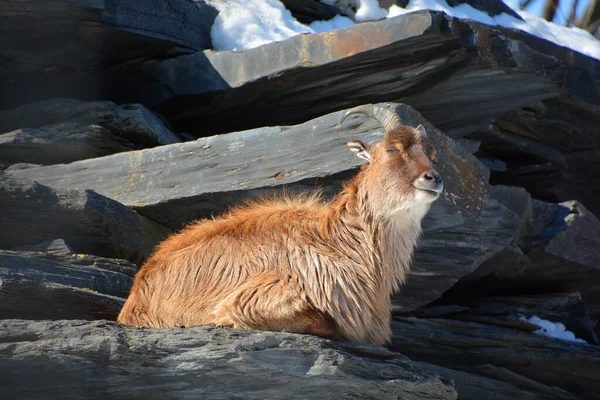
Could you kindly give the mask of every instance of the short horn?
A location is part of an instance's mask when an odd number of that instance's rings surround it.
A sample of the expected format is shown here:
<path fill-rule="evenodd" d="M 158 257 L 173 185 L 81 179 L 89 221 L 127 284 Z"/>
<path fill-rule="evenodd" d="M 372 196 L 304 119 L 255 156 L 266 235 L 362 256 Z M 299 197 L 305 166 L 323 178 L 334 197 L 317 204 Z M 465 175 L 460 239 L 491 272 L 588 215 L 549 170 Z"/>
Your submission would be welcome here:
<path fill-rule="evenodd" d="M 346 120 L 346 118 L 353 114 L 363 114 L 375 119 L 382 125 L 387 133 L 402 125 L 398 116 L 396 113 L 386 108 L 372 104 L 360 105 L 349 110 L 345 113 L 340 121 L 340 124 Z"/>

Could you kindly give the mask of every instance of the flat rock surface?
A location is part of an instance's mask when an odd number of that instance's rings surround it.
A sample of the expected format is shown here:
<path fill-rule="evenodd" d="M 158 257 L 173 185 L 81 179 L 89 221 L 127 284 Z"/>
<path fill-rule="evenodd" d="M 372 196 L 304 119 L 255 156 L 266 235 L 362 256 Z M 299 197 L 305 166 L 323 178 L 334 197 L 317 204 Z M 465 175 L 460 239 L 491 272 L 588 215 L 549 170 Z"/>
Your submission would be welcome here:
<path fill-rule="evenodd" d="M 359 166 L 362 162 L 346 148 L 345 142 L 360 139 L 367 143 L 381 140 L 384 131 L 377 122 L 364 116 L 352 116 L 342 126 L 338 124 L 344 112 L 337 112 L 291 127 L 269 127 L 200 139 L 195 141 L 60 165 L 13 171 L 14 175 L 28 178 L 57 189 L 75 188 L 90 189 L 144 212 L 143 208 L 174 200 L 191 199 L 197 204 L 206 203 L 205 214 L 192 217 L 211 215 L 210 203 L 225 204 L 217 199 L 220 193 L 279 186 L 310 178 L 327 176 Z M 413 127 L 424 123 L 434 147 L 438 148 L 439 158 L 437 167 L 444 179 L 445 191 L 443 201 L 470 214 L 478 215 L 487 201 L 487 169 L 457 143 L 444 135 L 409 106 L 390 104 L 399 114 L 403 123 Z M 158 222 L 177 227 L 188 221 L 167 221 Z M 96 172 L 100 170 L 104 171 L 99 178 Z"/>
<path fill-rule="evenodd" d="M 104 321 L 41 321 L 1 320 L 0 325 L 0 374 L 4 377 L 0 397 L 37 399 L 56 398 L 56 388 L 61 388 L 60 398 L 107 398 L 188 399 L 203 397 L 223 399 L 241 396 L 252 399 L 317 398 L 325 393 L 332 398 L 395 399 L 456 399 L 456 392 L 449 381 L 443 381 L 434 373 L 429 373 L 426 367 L 417 366 L 405 357 L 380 347 L 348 344 L 328 341 L 316 337 L 282 333 L 231 330 L 213 327 L 170 329 L 138 329 Z"/>

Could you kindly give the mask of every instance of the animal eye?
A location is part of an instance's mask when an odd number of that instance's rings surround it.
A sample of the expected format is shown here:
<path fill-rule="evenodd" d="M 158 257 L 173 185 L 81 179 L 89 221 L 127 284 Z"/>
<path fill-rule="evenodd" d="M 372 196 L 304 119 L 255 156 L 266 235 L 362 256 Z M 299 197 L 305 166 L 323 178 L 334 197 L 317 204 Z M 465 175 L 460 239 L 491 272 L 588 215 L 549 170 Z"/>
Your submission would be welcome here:
<path fill-rule="evenodd" d="M 396 153 L 400 152 L 400 150 L 395 148 L 388 148 L 386 151 L 389 153 Z"/>

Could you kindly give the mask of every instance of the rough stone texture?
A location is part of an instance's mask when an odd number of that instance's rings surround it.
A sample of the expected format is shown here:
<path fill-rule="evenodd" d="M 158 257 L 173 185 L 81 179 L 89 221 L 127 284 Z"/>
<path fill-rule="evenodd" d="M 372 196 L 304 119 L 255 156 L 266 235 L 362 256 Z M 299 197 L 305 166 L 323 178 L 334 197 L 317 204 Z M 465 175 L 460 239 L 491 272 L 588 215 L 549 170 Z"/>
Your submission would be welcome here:
<path fill-rule="evenodd" d="M 543 246 L 544 252 L 557 257 L 600 270 L 600 221 L 580 203 L 576 201 L 569 201 L 553 205 L 545 205 L 536 202 L 537 209 L 549 206 L 551 209 L 549 215 L 544 212 L 537 212 L 538 220 L 544 217 L 546 223 L 540 232 L 533 232 L 530 236 L 530 247 L 534 248 L 537 243 Z"/>
<path fill-rule="evenodd" d="M 596 101 L 589 84 L 576 77 L 583 76 L 597 88 L 597 65 L 581 54 L 560 49 L 541 40 L 504 29 L 446 17 L 442 13 L 423 11 L 391 19 L 361 24 L 342 31 L 313 35 L 300 35 L 284 41 L 241 52 L 198 52 L 167 59 L 149 59 L 144 57 L 125 63 L 116 62 L 103 69 L 87 69 L 70 74 L 54 71 L 45 71 L 43 85 L 33 86 L 30 79 L 12 77 L 11 87 L 26 89 L 28 101 L 44 98 L 68 96 L 91 100 L 108 98 L 120 103 L 139 102 L 153 109 L 157 106 L 179 131 L 189 131 L 201 136 L 262 126 L 295 124 L 323 114 L 363 103 L 394 100 L 412 104 L 439 128 L 454 136 L 464 135 L 491 118 L 529 102 L 556 96 L 565 91 L 577 95 L 584 93 L 588 102 Z M 15 102 L 17 95 L 6 97 Z"/>
<path fill-rule="evenodd" d="M 280 185 L 302 182 L 291 189 L 295 191 L 311 191 L 316 186 L 306 183 L 306 178 L 325 177 L 354 168 L 361 163 L 344 145 L 349 140 L 360 139 L 368 143 L 381 140 L 382 130 L 376 121 L 363 116 L 350 117 L 341 127 L 338 123 L 343 113 L 337 112 L 296 126 L 264 128 L 201 139 L 196 141 L 61 165 L 12 171 L 16 175 L 33 179 L 57 189 L 74 188 L 88 188 L 135 208 L 151 219 L 176 229 L 193 219 L 217 213 L 245 198 L 281 191 Z M 394 302 L 401 310 L 410 310 L 435 300 L 462 276 L 471 272 L 480 264 L 511 243 L 519 219 L 514 214 L 496 201 L 487 202 L 487 170 L 470 154 L 454 141 L 441 133 L 408 105 L 386 105 L 396 109 L 406 125 L 424 124 L 432 143 L 438 150 L 437 168 L 444 178 L 445 191 L 442 199 L 438 200 L 424 223 L 424 238 L 417 252 L 408 283 Z M 103 170 L 102 179 L 94 179 L 98 170 Z"/>
<path fill-rule="evenodd" d="M 366 142 L 380 141 L 384 131 L 376 121 L 364 116 L 352 116 L 342 125 L 338 124 L 344 112 L 337 112 L 291 127 L 271 127 L 211 137 L 185 143 L 60 165 L 11 171 L 14 175 L 32 179 L 57 189 L 73 188 L 90 189 L 144 212 L 143 208 L 174 200 L 193 199 L 196 208 L 204 208 L 204 214 L 189 216 L 187 220 L 174 221 L 167 216 L 159 220 L 151 215 L 147 216 L 169 226 L 177 227 L 195 217 L 210 215 L 215 206 L 222 207 L 228 203 L 221 195 L 229 196 L 237 191 L 265 188 L 293 183 L 307 178 L 322 177 L 357 167 L 363 162 L 345 147 L 345 142 L 360 139 Z M 390 104 L 399 114 L 403 123 L 413 126 L 424 123 L 433 146 L 439 150 L 437 168 L 444 178 L 445 193 L 442 201 L 451 207 L 451 212 L 463 210 L 472 215 L 478 215 L 487 201 L 487 170 L 470 154 L 454 141 L 443 134 L 408 105 Z M 96 178 L 98 170 L 103 171 L 101 180 Z"/>
<path fill-rule="evenodd" d="M 519 225 L 519 217 L 495 200 L 491 200 L 484 208 L 479 217 L 475 218 L 465 213 L 451 212 L 443 202 L 435 203 L 431 211 L 423 222 L 423 237 L 415 251 L 414 260 L 405 283 L 400 289 L 400 293 L 392 297 L 395 312 L 405 312 L 424 306 L 436 300 L 462 277 L 468 276 L 485 262 L 510 245 L 514 238 Z"/>
<path fill-rule="evenodd" d="M 490 186 L 490 197 L 496 200 L 505 206 L 519 217 L 520 221 L 520 225 L 517 234 L 517 241 L 524 237 L 527 233 L 533 212 L 532 209 L 532 201 L 531 196 L 525 189 L 517 187 L 494 185 Z"/>
<path fill-rule="evenodd" d="M 31 256 L 80 266 L 89 266 L 122 274 L 133 277 L 138 270 L 138 266 L 126 260 L 120 259 L 102 257 L 88 254 L 83 254 L 75 252 L 63 239 L 55 239 L 32 245 L 25 245 L 12 248 L 11 250 L 21 252 L 28 252 Z"/>
<path fill-rule="evenodd" d="M 484 261 L 472 272 L 463 276 L 440 300 L 444 304 L 472 298 L 491 296 L 513 296 L 546 295 L 553 293 L 579 292 L 592 321 L 600 319 L 600 274 L 598 256 L 600 224 L 597 218 L 577 202 L 566 202 L 558 204 L 548 203 L 533 199 L 531 203 L 532 213 L 524 235 L 520 239 Z M 599 324 L 592 325 L 596 335 L 600 335 Z"/>
<path fill-rule="evenodd" d="M 181 141 L 165 124 L 161 119 L 140 104 L 128 104 L 120 105 L 107 101 L 88 102 L 66 98 L 60 98 L 27 104 L 10 110 L 0 111 L 0 132 L 7 132 L 13 130 L 27 128 L 40 128 L 40 131 L 55 129 L 54 126 L 62 124 L 71 124 L 75 127 L 94 125 L 101 126 L 117 137 L 130 149 L 137 149 L 175 143 Z M 52 136 L 66 135 L 71 133 L 67 132 L 68 125 L 67 125 Z"/>
<path fill-rule="evenodd" d="M 394 334 L 390 348 L 405 354 L 414 360 L 437 364 L 450 368 L 463 370 L 476 373 L 482 369 L 482 365 L 490 364 L 497 367 L 496 371 L 486 368 L 486 375 L 504 380 L 505 370 L 551 387 L 557 387 L 572 394 L 583 398 L 596 399 L 600 390 L 600 382 L 597 378 L 597 372 L 600 365 L 600 347 L 564 341 L 507 328 L 466 321 L 461 321 L 439 318 L 424 319 L 420 318 L 400 318 L 391 324 Z"/>
<path fill-rule="evenodd" d="M 597 161 L 600 154 L 600 134 L 597 127 L 600 126 L 600 107 L 571 97 L 563 96 L 559 98 L 550 99 L 525 105 L 518 109 L 497 117 L 491 125 L 468 136 L 481 142 L 479 157 L 493 158 L 505 164 L 505 170 L 492 171 L 491 178 L 492 183 L 522 186 L 536 198 L 553 202 L 577 199 L 596 214 L 600 214 L 600 208 L 595 188 L 600 184 Z"/>
<path fill-rule="evenodd" d="M 480 367 L 477 372 L 482 375 L 446 368 L 437 365 L 418 362 L 414 363 L 436 372 L 443 378 L 452 380 L 460 399 L 495 400 L 554 399 L 574 400 L 580 398 L 551 385 L 545 385 L 501 367 L 497 367 L 487 364 Z M 490 377 L 482 376 L 489 375 Z"/>
<path fill-rule="evenodd" d="M 443 382 L 435 373 L 429 373 L 426 365 L 418 366 L 403 356 L 380 347 L 355 345 L 332 342 L 314 337 L 282 333 L 228 330 L 224 328 L 204 327 L 181 329 L 137 329 L 108 322 L 0 320 L 0 374 L 4 377 L 0 392 L 2 398 L 56 398 L 55 391 L 61 386 L 61 398 L 107 398 L 183 399 L 203 397 L 218 399 L 241 397 L 251 399 L 313 399 L 325 395 L 332 398 L 394 399 L 456 399 L 456 393 L 448 381 Z"/>
<path fill-rule="evenodd" d="M 105 79 L 81 79 L 82 77 L 97 74 L 109 65 L 154 57 L 160 58 L 189 53 L 211 47 L 210 29 L 217 12 L 204 4 L 185 0 L 180 1 L 144 0 L 125 1 L 115 0 L 18 0 L 1 3 L 0 8 L 3 29 L 0 33 L 0 46 L 3 50 L 0 72 L 3 95 L 0 99 L 0 108 L 10 108 L 23 103 L 55 97 L 80 97 L 95 100 L 105 98 L 102 94 L 119 88 L 119 82 L 112 82 Z M 56 77 L 69 77 L 66 81 Z M 126 74 L 120 77 L 126 82 Z"/>
<path fill-rule="evenodd" d="M 574 74 L 579 65 L 585 71 L 596 72 L 593 65 L 586 64 L 587 58 L 579 54 L 572 55 L 574 66 L 566 69 L 562 61 L 536 51 L 535 40 L 527 46 L 520 40 L 513 40 L 509 30 L 451 18 L 435 12 L 421 11 L 390 19 L 360 24 L 345 30 L 313 35 L 300 35 L 284 41 L 241 52 L 207 52 L 181 56 L 160 62 L 145 62 L 143 70 L 165 84 L 160 87 L 153 87 L 138 96 L 155 105 L 161 104 L 160 110 L 176 128 L 201 136 L 261 126 L 293 124 L 333 111 L 368 102 L 391 101 L 405 102 L 419 109 L 428 120 L 451 136 L 464 135 L 492 117 L 528 102 L 555 96 L 562 92 L 566 74 Z"/>
<path fill-rule="evenodd" d="M 78 252 L 116 258 L 122 258 L 138 263 L 149 256 L 154 246 L 171 231 L 149 220 L 117 202 L 89 190 L 77 190 L 71 189 L 55 190 L 31 181 L 0 173 L 0 201 L 3 211 L 0 215 L 0 248 L 6 249 L 27 244 L 34 244 L 57 238 L 64 238 L 74 250 Z"/>
<path fill-rule="evenodd" d="M 29 319 L 115 319 L 123 305 L 133 281 L 132 277 L 91 264 L 83 264 L 80 259 L 78 264 L 57 261 L 38 252 L 0 250 L 0 319 L 14 318 Z M 115 269 L 121 266 L 119 262 L 115 262 Z"/>
<path fill-rule="evenodd" d="M 534 200 L 534 218 L 532 231 L 526 243 L 531 264 L 526 269 L 519 281 L 522 286 L 528 285 L 564 291 L 580 291 L 592 317 L 597 320 L 600 316 L 600 254 L 598 250 L 600 246 L 600 221 L 584 207 L 579 203 L 574 201 L 557 204 L 552 204 Z"/>
<path fill-rule="evenodd" d="M 120 152 L 131 150 L 127 143 L 112 134 L 109 130 L 97 125 L 84 125 L 66 122 L 53 125 L 49 125 L 39 129 L 35 128 L 20 129 L 0 135 L 0 165 L 8 166 L 13 164 L 25 162 L 45 165 L 50 164 L 67 163 L 83 159 L 93 158 Z"/>
<path fill-rule="evenodd" d="M 600 343 L 594 329 L 594 324 L 590 318 L 586 308 L 579 293 L 555 294 L 493 297 L 483 294 L 479 297 L 477 292 L 470 291 L 468 287 L 459 288 L 454 287 L 432 305 L 411 312 L 407 315 L 423 318 L 444 318 L 485 323 L 491 325 L 520 328 L 525 326 L 519 318 L 535 316 L 551 321 L 561 323 L 578 338 L 582 339 L 591 344 L 598 345 Z"/>

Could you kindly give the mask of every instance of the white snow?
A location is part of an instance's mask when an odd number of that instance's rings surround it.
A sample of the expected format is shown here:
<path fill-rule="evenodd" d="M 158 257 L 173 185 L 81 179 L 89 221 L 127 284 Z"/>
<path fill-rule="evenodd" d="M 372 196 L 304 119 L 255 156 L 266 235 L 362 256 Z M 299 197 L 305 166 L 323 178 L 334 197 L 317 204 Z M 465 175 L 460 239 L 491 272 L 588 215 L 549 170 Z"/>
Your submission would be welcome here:
<path fill-rule="evenodd" d="M 388 11 L 379 7 L 379 4 L 377 0 L 360 0 L 360 7 L 356 10 L 355 18 L 357 22 L 362 22 L 383 19 L 388 17 Z"/>
<path fill-rule="evenodd" d="M 458 18 L 474 20 L 487 25 L 495 25 L 524 31 L 562 46 L 568 47 L 595 58 L 600 59 L 600 41 L 584 30 L 577 28 L 569 28 L 552 23 L 522 11 L 517 11 L 525 21 L 519 20 L 509 15 L 503 13 L 493 17 L 466 4 L 461 4 L 455 7 L 450 7 L 445 0 L 410 0 L 406 8 L 402 8 L 394 5 L 390 9 L 388 18 L 406 13 L 425 9 L 444 12 L 448 15 Z"/>
<path fill-rule="evenodd" d="M 305 25 L 299 23 L 283 5 L 279 0 L 235 0 L 217 1 L 207 0 L 206 3 L 217 9 L 219 13 L 211 30 L 211 37 L 215 50 L 240 50 L 254 48 L 271 42 L 284 40 L 301 33 L 313 33 L 314 31 Z"/>
<path fill-rule="evenodd" d="M 527 318 L 523 316 L 520 319 L 540 327 L 540 329 L 533 332 L 533 333 L 550 337 L 561 339 L 578 343 L 587 343 L 585 340 L 577 338 L 575 336 L 572 332 L 568 331 L 562 323 L 549 321 L 549 320 L 542 319 L 534 315 L 533 317 Z"/>
<path fill-rule="evenodd" d="M 205 0 L 220 12 L 210 32 L 215 50 L 241 50 L 254 48 L 275 41 L 282 41 L 298 34 L 322 32 L 346 28 L 353 25 L 353 21 L 346 17 L 338 16 L 329 21 L 317 21 L 307 26 L 299 23 L 283 5 L 279 0 Z M 379 7 L 377 0 L 360 0 L 360 5 L 355 16 L 358 22 L 392 17 L 424 9 L 442 11 L 451 16 L 478 21 L 487 25 L 494 25 L 521 30 L 545 39 L 562 46 L 569 47 L 589 56 L 600 59 L 600 41 L 584 30 L 560 26 L 521 11 L 519 13 L 525 21 L 520 21 L 506 14 L 501 14 L 493 17 L 466 4 L 462 4 L 456 7 L 449 7 L 445 0 L 411 0 L 405 9 L 394 5 L 388 11 Z M 324 4 L 334 4 L 335 0 L 321 0 Z"/>
<path fill-rule="evenodd" d="M 356 24 L 352 19 L 340 15 L 336 15 L 333 19 L 326 21 L 315 21 L 308 25 L 313 31 L 317 33 L 328 32 L 333 30 L 344 29 Z"/>

